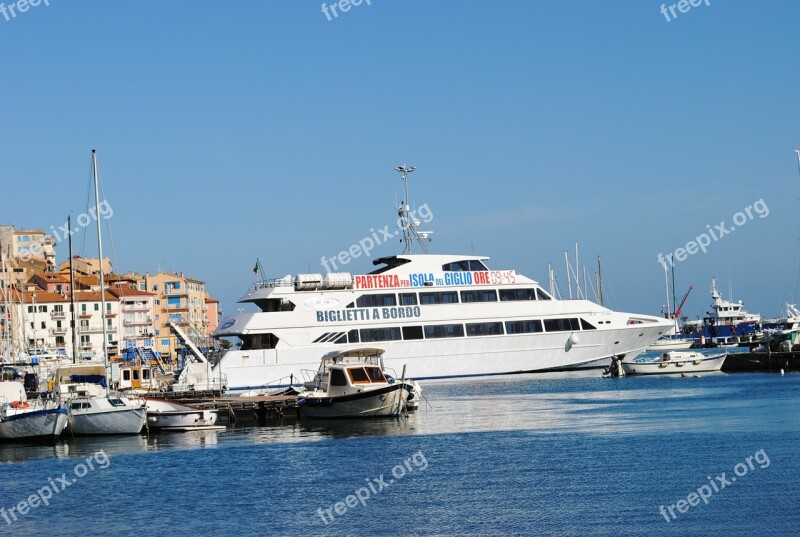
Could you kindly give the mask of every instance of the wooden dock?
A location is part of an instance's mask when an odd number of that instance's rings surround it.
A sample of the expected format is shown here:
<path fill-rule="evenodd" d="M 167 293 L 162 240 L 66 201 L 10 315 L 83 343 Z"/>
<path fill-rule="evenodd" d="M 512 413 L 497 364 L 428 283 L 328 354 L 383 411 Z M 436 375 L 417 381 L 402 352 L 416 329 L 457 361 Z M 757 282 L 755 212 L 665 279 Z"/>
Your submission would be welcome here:
<path fill-rule="evenodd" d="M 231 424 L 242 421 L 246 422 L 265 423 L 273 422 L 287 418 L 296 419 L 299 411 L 296 395 L 259 396 L 251 397 L 224 397 L 218 392 L 210 394 L 203 392 L 188 392 L 184 393 L 169 393 L 169 400 L 205 409 L 218 410 L 218 419 L 222 422 Z"/>
<path fill-rule="evenodd" d="M 737 372 L 770 372 L 779 373 L 782 369 L 785 373 L 800 371 L 800 353 L 796 352 L 747 352 L 741 353 L 728 354 L 721 371 L 730 373 Z"/>

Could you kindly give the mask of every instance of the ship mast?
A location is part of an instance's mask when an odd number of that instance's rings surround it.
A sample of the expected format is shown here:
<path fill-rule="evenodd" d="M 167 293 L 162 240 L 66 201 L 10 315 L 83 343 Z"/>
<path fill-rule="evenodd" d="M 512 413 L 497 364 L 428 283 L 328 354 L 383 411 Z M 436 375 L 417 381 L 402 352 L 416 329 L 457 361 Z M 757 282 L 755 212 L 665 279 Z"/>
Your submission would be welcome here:
<path fill-rule="evenodd" d="M 109 393 L 109 383 L 108 370 L 109 366 L 108 353 L 108 343 L 106 331 L 106 315 L 105 286 L 103 260 L 102 237 L 100 220 L 99 216 L 96 220 L 97 225 L 98 241 L 100 284 L 101 312 L 101 322 L 103 342 L 103 347 L 104 367 L 106 379 L 106 398 Z M 98 181 L 98 172 L 97 165 L 96 152 L 93 148 L 92 153 L 92 165 L 95 193 L 96 209 L 100 215 L 100 207 Z"/>
<path fill-rule="evenodd" d="M 405 198 L 401 203 L 397 211 L 398 217 L 398 226 L 402 228 L 403 238 L 400 240 L 405 244 L 403 253 L 412 254 L 413 241 L 417 241 L 425 254 L 429 253 L 423 239 L 428 239 L 432 232 L 418 231 L 416 227 L 419 223 L 415 216 L 412 216 L 410 205 L 408 190 L 408 175 L 416 169 L 414 166 L 408 166 L 404 164 L 395 168 L 395 170 L 402 174 L 402 178 L 404 185 L 404 192 Z"/>

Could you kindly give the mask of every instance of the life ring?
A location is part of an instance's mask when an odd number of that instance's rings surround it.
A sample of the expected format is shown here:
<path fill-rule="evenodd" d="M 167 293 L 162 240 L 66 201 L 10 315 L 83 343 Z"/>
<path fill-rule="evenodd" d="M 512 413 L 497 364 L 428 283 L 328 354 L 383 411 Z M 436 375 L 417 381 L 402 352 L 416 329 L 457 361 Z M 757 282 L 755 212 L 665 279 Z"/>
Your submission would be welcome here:
<path fill-rule="evenodd" d="M 27 402 L 14 401 L 10 404 L 12 408 L 29 408 L 29 403 Z"/>

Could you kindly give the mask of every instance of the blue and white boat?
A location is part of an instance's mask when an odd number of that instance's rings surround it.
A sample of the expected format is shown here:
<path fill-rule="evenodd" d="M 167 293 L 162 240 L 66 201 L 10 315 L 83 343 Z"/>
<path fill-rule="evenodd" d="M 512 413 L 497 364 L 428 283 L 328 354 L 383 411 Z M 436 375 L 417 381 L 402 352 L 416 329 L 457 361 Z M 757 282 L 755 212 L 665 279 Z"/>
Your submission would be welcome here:
<path fill-rule="evenodd" d="M 697 340 L 714 343 L 720 346 L 732 346 L 754 342 L 761 338 L 760 325 L 762 319 L 760 315 L 747 312 L 742 301 L 735 302 L 723 298 L 716 287 L 716 279 L 712 277 L 711 297 L 712 295 L 711 311 L 706 312 L 702 320 L 688 321 L 685 325 L 692 333 L 688 334 Z"/>
<path fill-rule="evenodd" d="M 0 382 L 0 440 L 52 440 L 61 435 L 68 423 L 68 414 L 66 409 L 56 401 L 38 399 L 29 401 L 26 396 L 25 389 L 22 382 Z"/>

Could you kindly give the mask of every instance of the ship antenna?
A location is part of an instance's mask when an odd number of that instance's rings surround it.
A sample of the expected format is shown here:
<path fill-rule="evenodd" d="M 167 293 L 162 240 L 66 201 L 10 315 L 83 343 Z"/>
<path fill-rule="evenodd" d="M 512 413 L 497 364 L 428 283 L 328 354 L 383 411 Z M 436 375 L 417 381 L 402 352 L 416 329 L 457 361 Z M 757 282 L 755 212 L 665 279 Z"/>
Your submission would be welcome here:
<path fill-rule="evenodd" d="M 419 232 L 416 227 L 420 222 L 411 214 L 408 190 L 408 175 L 416 169 L 414 166 L 408 166 L 404 164 L 394 168 L 401 174 L 404 185 L 404 194 L 405 198 L 398 208 L 398 226 L 401 227 L 403 234 L 402 242 L 405 244 L 403 253 L 411 254 L 414 240 L 418 242 L 423 251 L 427 254 L 429 253 L 424 243 L 424 239 L 429 239 L 429 235 L 433 232 Z"/>

